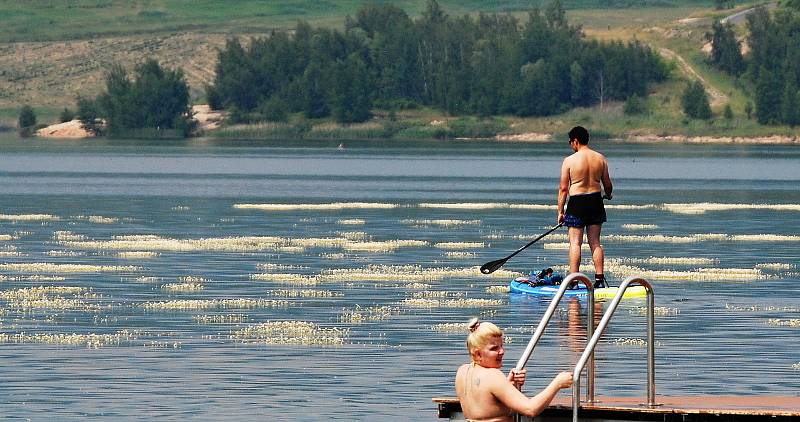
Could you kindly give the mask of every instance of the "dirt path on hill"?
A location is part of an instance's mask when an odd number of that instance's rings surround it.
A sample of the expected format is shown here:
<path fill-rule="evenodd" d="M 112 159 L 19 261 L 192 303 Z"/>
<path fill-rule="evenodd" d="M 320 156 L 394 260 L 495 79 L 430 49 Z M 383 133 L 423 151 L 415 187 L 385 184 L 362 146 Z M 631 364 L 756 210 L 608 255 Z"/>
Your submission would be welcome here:
<path fill-rule="evenodd" d="M 693 69 L 689 63 L 680 55 L 669 49 L 661 47 L 658 52 L 664 57 L 668 59 L 675 60 L 678 64 L 682 72 L 687 75 L 690 79 L 697 80 L 701 82 L 710 98 L 710 103 L 712 107 L 723 105 L 729 101 L 729 97 L 725 94 L 718 90 L 709 83 Z"/>

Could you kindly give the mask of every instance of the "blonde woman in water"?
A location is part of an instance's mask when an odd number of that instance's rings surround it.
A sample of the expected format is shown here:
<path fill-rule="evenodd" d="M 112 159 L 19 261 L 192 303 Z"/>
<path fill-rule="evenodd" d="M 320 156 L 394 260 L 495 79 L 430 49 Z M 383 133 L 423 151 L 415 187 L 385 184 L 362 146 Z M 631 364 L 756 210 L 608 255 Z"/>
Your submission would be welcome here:
<path fill-rule="evenodd" d="M 482 322 L 473 317 L 468 326 L 470 333 L 467 339 L 467 347 L 471 357 L 471 363 L 462 365 L 457 372 L 455 382 L 456 391 L 464 414 L 468 421 L 512 421 L 514 412 L 532 417 L 537 415 L 548 406 L 560 389 L 572 386 L 572 374 L 568 372 L 560 372 L 542 392 L 531 398 L 526 397 L 519 389 L 525 382 L 526 370 L 512 369 L 506 377 L 501 371 L 504 353 L 503 340 L 503 332 L 491 322 Z"/>

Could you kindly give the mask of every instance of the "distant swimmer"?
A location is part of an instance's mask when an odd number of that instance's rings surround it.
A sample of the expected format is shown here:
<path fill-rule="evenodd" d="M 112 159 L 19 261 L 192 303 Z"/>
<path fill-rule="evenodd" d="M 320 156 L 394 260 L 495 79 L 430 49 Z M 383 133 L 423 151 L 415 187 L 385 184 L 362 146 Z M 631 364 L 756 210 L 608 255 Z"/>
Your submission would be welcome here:
<path fill-rule="evenodd" d="M 588 147 L 589 133 L 584 127 L 576 126 L 569 133 L 569 143 L 574 153 L 564 159 L 561 170 L 558 194 L 558 223 L 564 223 L 569 229 L 569 269 L 571 273 L 580 271 L 581 249 L 585 229 L 595 269 L 595 287 L 607 287 L 604 274 L 604 251 L 600 241 L 602 224 L 607 221 L 603 199 L 611 200 L 613 188 L 609 173 L 607 159 L 601 154 Z M 601 196 L 601 187 L 605 194 Z"/>
<path fill-rule="evenodd" d="M 507 376 L 501 372 L 503 355 L 505 351 L 503 345 L 503 332 L 492 322 L 482 322 L 474 317 L 468 325 L 470 333 L 466 340 L 472 363 L 462 365 L 457 372 L 455 382 L 456 391 L 465 417 L 471 421 L 513 421 L 515 412 L 532 418 L 542 412 L 550 403 L 559 391 L 572 385 L 572 374 L 568 372 L 560 372 L 543 391 L 533 397 L 527 397 L 519 390 L 526 380 L 526 370 L 512 369 Z"/>
<path fill-rule="evenodd" d="M 344 150 L 345 148 L 345 147 L 344 143 L 340 143 L 337 148 L 339 150 Z"/>

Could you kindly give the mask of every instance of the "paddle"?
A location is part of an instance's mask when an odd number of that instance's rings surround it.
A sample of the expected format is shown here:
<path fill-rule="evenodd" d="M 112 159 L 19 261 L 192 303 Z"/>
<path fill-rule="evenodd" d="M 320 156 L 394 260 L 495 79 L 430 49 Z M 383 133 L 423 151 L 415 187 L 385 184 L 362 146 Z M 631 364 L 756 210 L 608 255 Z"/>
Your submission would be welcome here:
<path fill-rule="evenodd" d="M 535 243 L 544 237 L 548 235 L 563 225 L 563 222 L 550 229 L 546 232 L 527 244 L 518 249 L 514 252 L 505 258 L 489 262 L 483 265 L 479 270 L 484 274 L 488 274 L 492 273 L 503 266 L 507 261 L 517 254 Z"/>

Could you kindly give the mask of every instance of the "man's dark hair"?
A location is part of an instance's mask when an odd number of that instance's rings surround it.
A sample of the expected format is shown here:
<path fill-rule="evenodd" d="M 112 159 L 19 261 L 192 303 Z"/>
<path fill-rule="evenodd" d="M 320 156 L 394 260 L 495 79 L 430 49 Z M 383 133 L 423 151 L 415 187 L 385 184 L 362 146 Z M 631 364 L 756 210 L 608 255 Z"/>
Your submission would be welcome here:
<path fill-rule="evenodd" d="M 570 130 L 568 135 L 570 140 L 575 139 L 577 140 L 579 144 L 583 145 L 587 145 L 589 141 L 589 134 L 586 128 L 580 126 L 576 126 Z"/>

